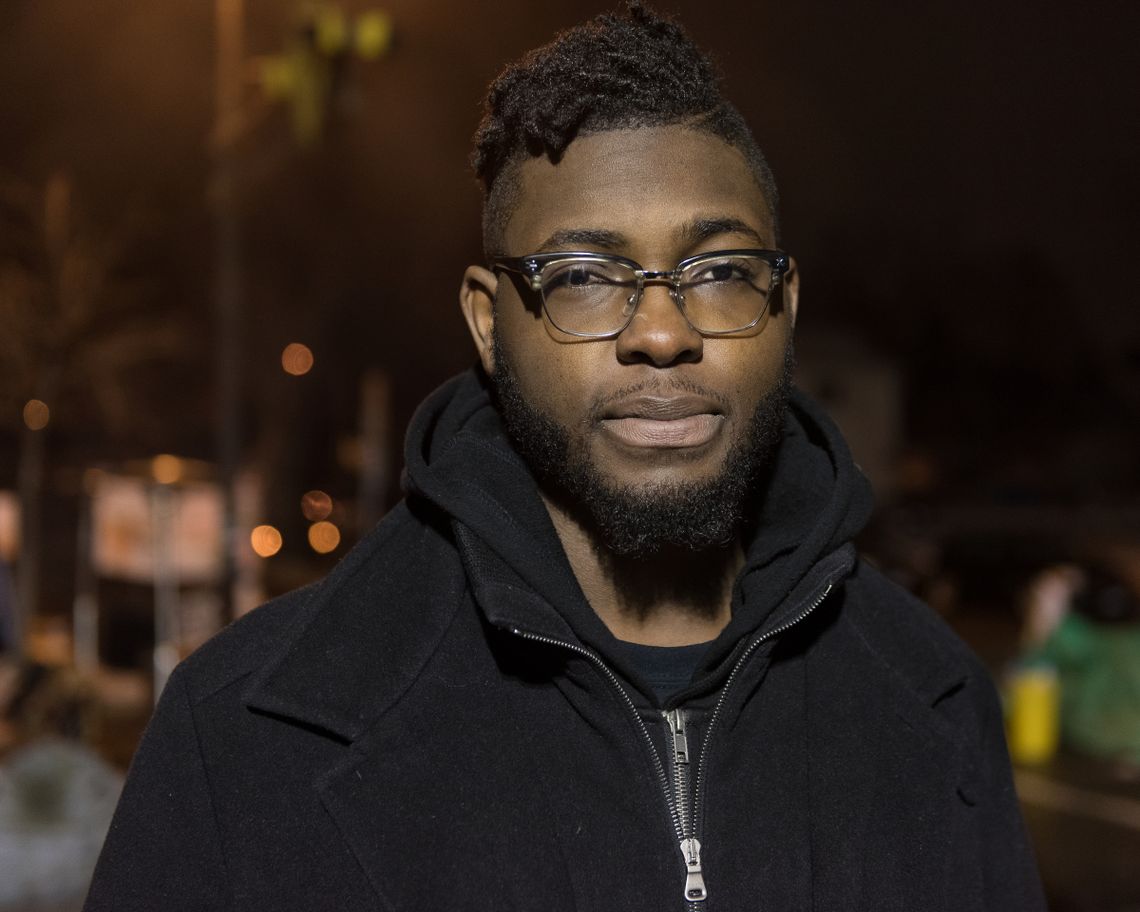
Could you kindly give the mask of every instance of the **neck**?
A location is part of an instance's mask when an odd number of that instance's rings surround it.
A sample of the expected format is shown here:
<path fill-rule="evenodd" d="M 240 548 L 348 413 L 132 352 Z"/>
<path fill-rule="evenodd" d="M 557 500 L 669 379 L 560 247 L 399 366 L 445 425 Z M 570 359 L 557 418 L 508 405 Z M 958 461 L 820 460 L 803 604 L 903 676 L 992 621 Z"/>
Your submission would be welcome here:
<path fill-rule="evenodd" d="M 543 499 L 573 571 L 591 607 L 616 638 L 634 643 L 665 646 L 693 645 L 714 639 L 730 621 L 732 585 L 744 563 L 744 551 L 738 539 L 725 547 L 696 552 L 681 548 L 666 548 L 648 557 L 632 558 L 613 554 L 602 544 L 597 535 L 581 518 L 544 495 Z"/>

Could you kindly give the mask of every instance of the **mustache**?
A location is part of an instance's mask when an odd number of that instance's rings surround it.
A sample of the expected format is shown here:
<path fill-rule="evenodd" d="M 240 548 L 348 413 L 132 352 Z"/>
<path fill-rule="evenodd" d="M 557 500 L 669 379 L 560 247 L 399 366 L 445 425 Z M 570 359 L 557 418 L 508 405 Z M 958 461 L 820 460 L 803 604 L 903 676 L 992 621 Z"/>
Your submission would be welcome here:
<path fill-rule="evenodd" d="M 658 395 L 666 395 L 670 393 L 686 393 L 714 401 L 726 409 L 731 407 L 730 399 L 725 394 L 702 385 L 686 377 L 673 377 L 666 379 L 652 377 L 636 383 L 621 387 L 592 401 L 589 411 L 589 420 L 596 421 L 601 420 L 608 406 L 615 402 L 647 393 Z"/>

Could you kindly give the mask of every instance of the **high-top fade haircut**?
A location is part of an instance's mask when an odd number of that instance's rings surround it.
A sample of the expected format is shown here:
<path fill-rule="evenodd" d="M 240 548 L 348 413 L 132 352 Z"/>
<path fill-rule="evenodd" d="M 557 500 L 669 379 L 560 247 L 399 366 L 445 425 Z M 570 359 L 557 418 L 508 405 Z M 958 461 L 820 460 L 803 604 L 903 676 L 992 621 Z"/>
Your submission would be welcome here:
<path fill-rule="evenodd" d="M 778 238 L 778 193 L 771 169 L 741 115 L 721 94 L 720 80 L 713 62 L 695 46 L 679 24 L 632 0 L 622 14 L 604 14 L 557 35 L 549 44 L 536 49 L 502 71 L 488 89 L 483 119 L 476 133 L 472 164 L 484 190 L 483 237 L 486 256 L 528 253 L 503 250 L 503 235 L 519 194 L 518 168 L 525 159 L 544 155 L 556 164 L 572 141 L 580 135 L 612 130 L 680 124 L 718 137 L 744 154 L 768 206 Z"/>

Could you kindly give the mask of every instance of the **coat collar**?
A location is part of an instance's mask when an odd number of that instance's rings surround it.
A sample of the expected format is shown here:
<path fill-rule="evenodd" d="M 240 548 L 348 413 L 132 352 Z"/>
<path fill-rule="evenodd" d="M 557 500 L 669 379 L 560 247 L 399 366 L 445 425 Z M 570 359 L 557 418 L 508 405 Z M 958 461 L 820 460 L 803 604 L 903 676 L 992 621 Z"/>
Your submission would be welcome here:
<path fill-rule="evenodd" d="M 414 516 L 408 504 L 401 504 L 322 582 L 313 588 L 282 647 L 253 675 L 244 695 L 246 704 L 256 711 L 287 718 L 326 732 L 346 742 L 354 741 L 396 702 L 434 654 L 462 604 L 470 599 L 467 576 L 450 535 L 442 533 L 437 516 Z M 943 649 L 922 648 L 923 639 L 910 630 L 879 631 L 900 642 L 884 649 L 861 636 L 859 619 L 851 630 L 887 673 L 898 714 L 909 722 L 934 726 L 945 739 L 958 740 L 950 726 L 930 709 L 967 682 L 968 673 L 961 659 Z M 504 611 L 517 604 L 522 588 L 506 587 L 494 601 Z M 821 614 L 841 613 L 845 597 L 834 592 Z M 849 548 L 841 555 L 847 565 Z M 845 565 L 835 575 L 846 575 Z"/>
<path fill-rule="evenodd" d="M 345 741 L 354 741 L 402 695 L 436 650 L 466 593 L 465 578 L 452 544 L 441 533 L 435 517 L 414 517 L 408 504 L 401 504 L 314 589 L 284 646 L 252 678 L 245 694 L 246 705 L 257 711 L 287 718 L 326 732 Z"/>

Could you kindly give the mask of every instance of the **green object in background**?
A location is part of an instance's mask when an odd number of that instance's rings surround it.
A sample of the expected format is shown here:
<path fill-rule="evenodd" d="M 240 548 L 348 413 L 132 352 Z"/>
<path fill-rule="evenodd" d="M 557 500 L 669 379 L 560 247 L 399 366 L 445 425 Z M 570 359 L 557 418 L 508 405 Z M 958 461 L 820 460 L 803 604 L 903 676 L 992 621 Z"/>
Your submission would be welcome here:
<path fill-rule="evenodd" d="M 1091 621 L 1078 614 L 1070 613 L 1060 623 L 1040 650 L 1027 658 L 1031 661 L 1044 660 L 1057 668 L 1061 687 L 1061 733 L 1065 743 L 1082 752 L 1110 759 L 1121 760 L 1140 766 L 1140 625 L 1129 623 L 1108 624 Z"/>

